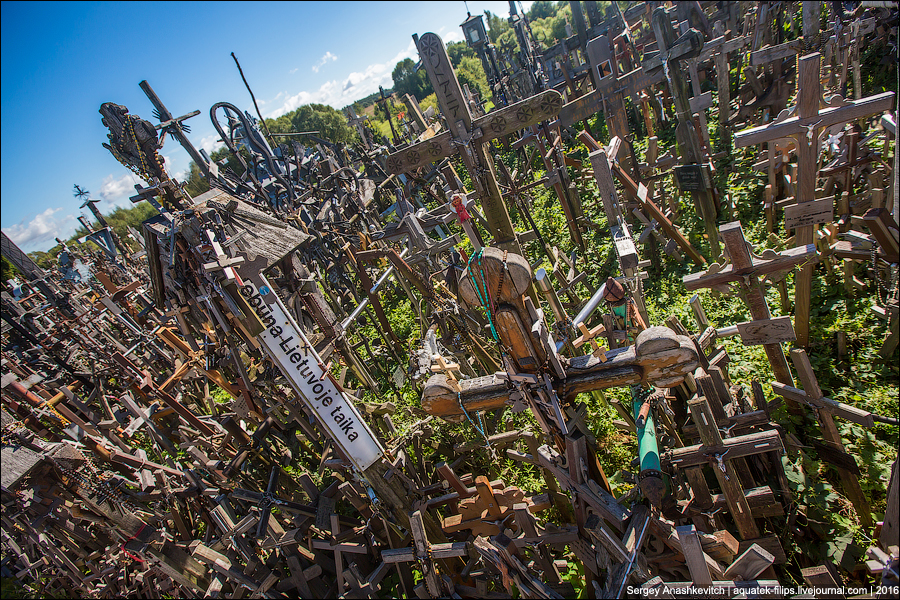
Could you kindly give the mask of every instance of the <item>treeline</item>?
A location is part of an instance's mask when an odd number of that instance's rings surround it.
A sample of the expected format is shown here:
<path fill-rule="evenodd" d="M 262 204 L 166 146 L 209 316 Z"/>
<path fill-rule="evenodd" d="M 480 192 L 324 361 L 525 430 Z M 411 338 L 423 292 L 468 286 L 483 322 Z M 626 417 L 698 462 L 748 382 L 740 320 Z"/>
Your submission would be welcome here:
<path fill-rule="evenodd" d="M 365 125 L 374 131 L 376 139 L 390 139 L 391 133 L 385 110 L 390 110 L 395 127 L 408 110 L 401 100 L 407 94 L 416 98 L 424 112 L 429 107 L 437 107 L 437 100 L 425 69 L 416 67 L 418 63 L 409 57 L 396 64 L 392 72 L 393 88 L 384 92 L 395 95 L 391 103 L 380 103 L 380 93 L 375 92 L 353 103 L 353 108 L 359 116 L 374 103 L 376 109 Z M 275 145 L 283 145 L 288 153 L 292 140 L 308 145 L 314 142 L 308 137 L 279 135 L 314 131 L 318 137 L 340 144 L 360 143 L 358 131 L 348 124 L 344 109 L 340 111 L 324 104 L 307 104 L 275 119 L 266 119 L 265 123 Z M 567 36 L 566 26 L 571 19 L 571 10 L 567 2 L 552 2 L 545 0 L 533 3 L 526 15 L 535 38 L 545 50 Z M 448 43 L 447 51 L 460 83 L 484 100 L 490 101 L 491 93 L 485 72 L 477 55 L 464 41 Z M 503 53 L 514 56 L 518 51 L 517 38 L 507 18 L 485 11 L 485 20 L 491 42 Z M 192 162 L 184 184 L 186 192 L 195 197 L 210 188 L 198 166 Z M 212 159 L 239 175 L 243 174 L 243 166 L 226 147 L 210 154 Z M 607 10 L 611 8 L 610 2 L 601 2 L 601 8 Z M 250 158 L 245 153 L 245 162 Z"/>
<path fill-rule="evenodd" d="M 130 208 L 118 207 L 103 217 L 118 237 L 133 253 L 140 248 L 140 244 L 129 236 L 128 226 L 140 231 L 142 222 L 158 214 L 155 208 L 145 200 Z M 57 263 L 57 258 L 63 247 L 58 244 L 48 251 L 35 251 L 27 253 L 38 266 L 45 269 L 52 269 Z M 81 247 L 77 241 L 90 233 L 84 226 L 79 226 L 76 230 L 66 241 L 67 245 L 74 250 L 84 246 L 91 252 L 101 250 L 93 242 L 87 241 Z M 95 229 L 99 229 L 99 223 L 91 224 Z"/>

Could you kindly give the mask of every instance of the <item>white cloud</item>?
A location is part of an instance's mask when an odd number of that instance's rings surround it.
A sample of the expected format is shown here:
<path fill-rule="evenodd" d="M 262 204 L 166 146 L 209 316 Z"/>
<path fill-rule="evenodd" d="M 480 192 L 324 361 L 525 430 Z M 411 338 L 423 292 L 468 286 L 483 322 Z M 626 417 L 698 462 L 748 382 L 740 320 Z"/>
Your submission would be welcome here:
<path fill-rule="evenodd" d="M 62 207 L 57 208 L 48 208 L 26 224 L 24 220 L 18 224 L 4 229 L 4 233 L 25 252 L 36 250 L 40 246 L 45 248 L 52 246 L 55 237 L 66 238 L 74 230 L 76 223 L 74 214 L 58 215 Z"/>
<path fill-rule="evenodd" d="M 368 66 L 361 72 L 352 72 L 341 82 L 337 80 L 332 80 L 325 83 L 315 92 L 301 91 L 292 96 L 286 94 L 285 102 L 278 108 L 265 115 L 266 118 L 275 118 L 292 111 L 304 104 L 315 103 L 326 104 L 338 109 L 377 91 L 379 86 L 389 87 L 393 86 L 392 72 L 396 64 L 406 58 L 417 60 L 418 57 L 414 41 L 410 40 L 408 46 L 399 52 L 391 59 L 383 63 L 375 63 Z"/>
<path fill-rule="evenodd" d="M 295 74 L 299 69 L 299 67 L 298 67 L 289 71 L 289 74 Z"/>
<path fill-rule="evenodd" d="M 107 176 L 104 180 L 99 193 L 101 200 L 107 202 L 113 207 L 130 205 L 128 198 L 135 193 L 134 185 L 141 182 L 136 176 L 129 172 L 117 178 L 111 174 Z M 168 167 L 168 160 L 165 156 L 164 158 Z M 102 207 L 101 211 L 106 212 Z"/>
<path fill-rule="evenodd" d="M 200 142 L 200 148 L 204 149 L 209 154 L 218 149 L 224 146 L 224 142 L 222 142 L 217 132 L 216 133 L 203 137 Z"/>
<path fill-rule="evenodd" d="M 463 35 L 461 30 L 453 30 L 446 34 L 441 37 L 446 46 L 451 43 L 463 41 L 464 39 Z"/>
<path fill-rule="evenodd" d="M 325 65 L 329 61 L 336 61 L 338 57 L 334 55 L 328 50 L 321 58 L 317 64 L 312 66 L 313 72 L 318 73 L 321 67 Z"/>

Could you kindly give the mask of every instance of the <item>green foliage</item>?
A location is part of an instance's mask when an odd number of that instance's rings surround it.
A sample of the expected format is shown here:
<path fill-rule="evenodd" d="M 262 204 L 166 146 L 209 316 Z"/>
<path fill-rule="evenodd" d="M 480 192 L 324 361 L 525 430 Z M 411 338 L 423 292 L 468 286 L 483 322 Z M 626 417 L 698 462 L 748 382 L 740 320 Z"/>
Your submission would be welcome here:
<path fill-rule="evenodd" d="M 341 112 L 329 106 L 321 104 L 309 104 L 298 107 L 295 111 L 274 119 L 267 119 L 266 124 L 272 133 L 319 131 L 317 135 L 334 143 L 345 144 L 358 143 L 358 135 L 355 129 L 349 126 L 346 116 Z"/>
<path fill-rule="evenodd" d="M 467 45 L 463 40 L 459 42 L 452 42 L 446 46 L 447 52 L 453 67 L 456 68 L 464 57 L 470 57 L 475 58 L 476 54 L 474 50 Z"/>
<path fill-rule="evenodd" d="M 493 14 L 489 10 L 485 10 L 485 19 L 488 29 L 488 33 L 491 43 L 498 45 L 498 40 L 505 34 L 510 33 L 514 34 L 512 28 L 506 19 L 498 15 Z"/>
<path fill-rule="evenodd" d="M 4 283 L 9 279 L 19 274 L 19 272 L 5 256 L 0 257 L 0 266 L 2 266 L 2 270 L 0 270 L 0 282 Z"/>
<path fill-rule="evenodd" d="M 407 58 L 397 63 L 392 73 L 392 77 L 394 84 L 394 91 L 398 98 L 402 98 L 405 94 L 409 94 L 419 100 L 423 99 L 434 91 L 425 69 L 420 69 L 416 72 L 415 63 L 411 58 Z"/>
<path fill-rule="evenodd" d="M 563 4 L 562 2 L 555 3 L 548 0 L 539 0 L 534 2 L 529 10 L 526 14 L 527 19 L 532 22 L 536 20 L 555 16 L 559 6 Z"/>
<path fill-rule="evenodd" d="M 467 84 L 472 92 L 478 94 L 480 98 L 487 99 L 491 97 L 490 88 L 481 61 L 476 57 L 463 57 L 456 69 L 456 73 L 461 87 Z"/>

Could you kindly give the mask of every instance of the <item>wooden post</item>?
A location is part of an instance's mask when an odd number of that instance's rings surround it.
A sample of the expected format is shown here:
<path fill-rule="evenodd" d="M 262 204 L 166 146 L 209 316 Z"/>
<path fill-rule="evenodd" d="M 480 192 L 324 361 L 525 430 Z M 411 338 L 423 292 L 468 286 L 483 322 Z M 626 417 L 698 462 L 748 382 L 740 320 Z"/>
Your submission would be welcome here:
<path fill-rule="evenodd" d="M 730 460 L 723 458 L 724 453 L 716 456 L 718 463 L 713 470 L 725 494 L 729 509 L 738 527 L 742 539 L 754 539 L 760 536 L 759 530 L 753 518 L 742 487 Z M 697 427 L 704 445 L 717 448 L 723 446 L 723 441 L 708 403 L 705 397 L 700 397 L 688 403 L 691 414 Z"/>
<path fill-rule="evenodd" d="M 844 467 L 835 466 L 844 486 L 844 491 L 855 507 L 862 524 L 867 527 L 872 525 L 871 509 L 864 493 L 861 488 L 856 474 Z M 813 400 L 820 400 L 824 395 L 819 387 L 818 383 L 805 350 L 801 349 L 791 350 L 791 357 L 807 397 Z M 823 437 L 828 444 L 836 450 L 846 454 L 840 434 L 829 411 L 813 408 Z"/>

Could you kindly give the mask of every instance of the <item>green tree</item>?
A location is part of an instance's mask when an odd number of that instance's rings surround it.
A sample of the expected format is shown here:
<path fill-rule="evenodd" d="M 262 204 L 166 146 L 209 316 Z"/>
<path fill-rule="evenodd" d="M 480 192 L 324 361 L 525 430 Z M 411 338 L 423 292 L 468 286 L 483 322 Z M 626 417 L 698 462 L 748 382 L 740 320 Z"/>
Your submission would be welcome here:
<path fill-rule="evenodd" d="M 494 14 L 487 10 L 484 10 L 488 28 L 488 35 L 492 43 L 496 45 L 500 36 L 507 32 L 512 30 L 510 25 L 506 19 Z"/>
<path fill-rule="evenodd" d="M 453 42 L 446 46 L 452 67 L 457 68 L 461 60 L 465 57 L 476 57 L 474 50 L 467 45 L 464 41 Z"/>
<path fill-rule="evenodd" d="M 558 5 L 554 5 L 554 3 L 548 0 L 539 0 L 534 2 L 526 15 L 529 22 L 532 22 L 536 20 L 555 16 L 558 9 Z"/>
<path fill-rule="evenodd" d="M 318 130 L 319 136 L 337 144 L 350 144 L 358 142 L 358 135 L 354 128 L 350 127 L 344 114 L 329 106 L 318 104 L 310 104 L 299 107 L 290 117 L 295 132 Z"/>
<path fill-rule="evenodd" d="M 405 94 L 409 94 L 420 100 L 434 92 L 424 68 L 416 71 L 414 62 L 409 57 L 397 63 L 392 73 L 392 77 L 394 84 L 394 91 L 401 99 Z"/>
<path fill-rule="evenodd" d="M 459 65 L 456 69 L 456 73 L 461 87 L 467 83 L 471 92 L 479 94 L 481 99 L 486 100 L 491 98 L 491 93 L 487 78 L 480 60 L 475 57 L 466 57 L 461 60 Z"/>
<path fill-rule="evenodd" d="M 19 273 L 15 266 L 4 256 L 0 258 L 0 280 L 4 283 L 9 279 L 15 276 Z"/>

